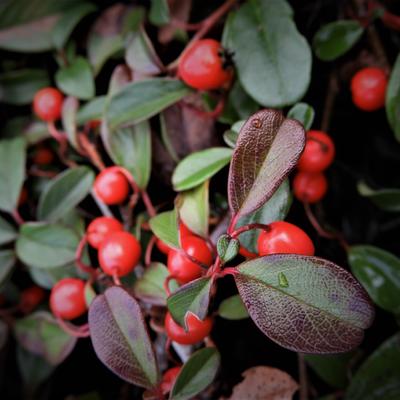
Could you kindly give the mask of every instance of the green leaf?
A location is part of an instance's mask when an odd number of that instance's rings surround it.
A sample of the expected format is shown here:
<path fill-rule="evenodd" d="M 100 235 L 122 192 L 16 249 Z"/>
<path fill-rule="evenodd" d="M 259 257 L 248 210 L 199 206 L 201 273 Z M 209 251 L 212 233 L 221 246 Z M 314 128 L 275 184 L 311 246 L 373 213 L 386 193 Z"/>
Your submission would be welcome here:
<path fill-rule="evenodd" d="M 344 397 L 345 400 L 374 400 L 378 399 L 391 400 L 396 400 L 400 398 L 400 372 L 399 368 L 400 362 L 400 334 L 397 333 L 386 341 L 366 360 L 353 377 Z"/>
<path fill-rule="evenodd" d="M 302 98 L 309 85 L 312 59 L 310 48 L 305 38 L 298 32 L 293 20 L 293 12 L 286 0 L 272 0 L 268 1 L 256 0 L 250 0 L 241 6 L 237 12 L 233 13 L 226 24 L 226 40 L 228 47 L 234 54 L 234 59 L 240 82 L 248 94 L 259 103 L 268 107 L 281 107 L 292 104 Z"/>
<path fill-rule="evenodd" d="M 289 182 L 286 178 L 274 194 L 263 206 L 253 213 L 240 218 L 236 226 L 238 228 L 242 226 L 254 223 L 268 224 L 276 221 L 280 221 L 284 220 L 288 213 L 292 202 L 292 194 L 290 188 Z M 258 229 L 252 229 L 252 230 L 245 232 L 240 235 L 240 239 L 241 245 L 245 247 L 248 250 L 254 253 L 258 253 L 257 242 L 261 231 Z"/>
<path fill-rule="evenodd" d="M 353 20 L 338 20 L 325 25 L 318 30 L 313 39 L 313 48 L 318 58 L 324 61 L 332 61 L 349 51 L 360 38 L 365 31 L 360 22 Z"/>
<path fill-rule="evenodd" d="M 396 60 L 393 66 L 388 84 L 386 91 L 386 113 L 388 121 L 395 135 L 396 140 L 400 142 L 400 54 L 396 59 Z"/>
<path fill-rule="evenodd" d="M 151 130 L 149 121 L 145 120 L 137 124 L 122 128 L 122 127 L 113 131 L 109 131 L 103 128 L 102 133 L 103 142 L 109 155 L 115 164 L 122 166 L 130 172 L 134 178 L 138 186 L 143 189 L 146 188 L 150 178 L 151 168 Z"/>
<path fill-rule="evenodd" d="M 19 137 L 13 139 L 0 141 L 0 209 L 7 212 L 13 212 L 17 206 L 20 193 L 25 176 L 26 150 L 26 143 L 24 139 Z"/>
<path fill-rule="evenodd" d="M 270 199 L 296 164 L 305 146 L 305 130 L 297 120 L 285 119 L 280 111 L 270 109 L 266 109 L 258 112 L 248 119 L 241 129 L 231 163 L 228 181 L 228 199 L 232 214 L 243 216 L 254 212 Z"/>
<path fill-rule="evenodd" d="M 120 287 L 115 286 L 110 288 L 94 299 L 89 309 L 89 324 L 92 343 L 95 351 L 100 360 L 112 371 L 121 378 L 132 384 L 150 389 L 156 388 L 160 378 L 154 352 L 139 305 L 135 299 L 126 291 Z"/>
<path fill-rule="evenodd" d="M 400 189 L 390 188 L 386 189 L 374 190 L 370 188 L 367 184 L 363 182 L 359 182 L 357 185 L 357 189 L 360 195 L 369 199 L 378 207 L 386 211 L 395 212 L 400 212 Z"/>
<path fill-rule="evenodd" d="M 0 289 L 2 286 L 11 274 L 13 269 L 15 265 L 16 260 L 14 251 L 10 250 L 0 250 Z"/>
<path fill-rule="evenodd" d="M 95 93 L 94 77 L 89 63 L 84 57 L 77 57 L 71 64 L 62 68 L 57 72 L 55 77 L 56 83 L 60 90 L 69 95 L 82 99 L 87 100 L 93 97 Z"/>
<path fill-rule="evenodd" d="M 247 310 L 240 296 L 238 295 L 234 295 L 224 300 L 220 305 L 218 311 L 218 315 L 223 318 L 231 320 L 237 320 L 244 319 L 249 317 Z"/>
<path fill-rule="evenodd" d="M 180 218 L 191 231 L 202 237 L 208 237 L 209 207 L 209 181 L 205 181 L 204 183 L 191 190 L 180 193 L 177 198 L 175 203 L 178 210 Z"/>
<path fill-rule="evenodd" d="M 218 255 L 223 263 L 227 263 L 236 257 L 239 252 L 240 247 L 240 243 L 238 239 L 229 237 L 229 235 L 225 234 L 218 239 L 217 244 L 217 249 Z"/>
<path fill-rule="evenodd" d="M 189 190 L 199 185 L 209 179 L 229 163 L 232 156 L 232 150 L 224 147 L 215 147 L 193 153 L 183 159 L 177 166 L 172 177 L 172 182 L 175 190 L 178 191 Z"/>
<path fill-rule="evenodd" d="M 244 120 L 239 120 L 232 125 L 230 129 L 224 132 L 223 138 L 226 144 L 230 147 L 234 149 L 236 145 L 240 130 L 243 126 L 246 121 Z"/>
<path fill-rule="evenodd" d="M 149 17 L 150 21 L 153 25 L 160 26 L 168 24 L 170 20 L 169 10 L 169 6 L 168 5 L 167 0 L 151 0 L 151 5 Z"/>
<path fill-rule="evenodd" d="M 352 246 L 349 251 L 348 256 L 348 260 L 353 273 L 367 291 L 374 302 L 382 308 L 388 311 L 396 314 L 400 314 L 400 259 L 393 254 L 373 246 L 361 245 L 363 246 Z"/>
<path fill-rule="evenodd" d="M 95 11 L 97 7 L 91 3 L 87 3 L 83 2 L 74 6 L 66 11 L 57 22 L 52 32 L 52 38 L 54 45 L 57 49 L 62 49 L 65 45 L 69 37 L 75 28 L 82 19 L 87 15 Z"/>
<path fill-rule="evenodd" d="M 314 108 L 309 105 L 310 104 L 300 102 L 300 103 L 295 104 L 288 112 L 287 117 L 290 118 L 298 120 L 304 127 L 306 131 L 310 129 L 314 120 L 315 114 Z"/>
<path fill-rule="evenodd" d="M 75 263 L 70 263 L 70 264 L 49 268 L 44 269 L 35 267 L 28 266 L 28 271 L 32 279 L 37 285 L 46 289 L 51 290 L 54 285 L 58 283 L 61 279 L 74 277 L 75 278 L 80 277 L 86 279 L 88 278 L 82 274 L 83 273 L 79 274 Z"/>
<path fill-rule="evenodd" d="M 10 242 L 16 239 L 18 235 L 17 231 L 16 230 L 13 225 L 9 224 L 6 220 L 1 217 L 0 218 L 0 245 L 2 245 Z"/>
<path fill-rule="evenodd" d="M 89 121 L 96 120 L 100 120 L 102 116 L 105 105 L 106 100 L 106 96 L 99 96 L 91 100 L 80 108 L 77 115 L 77 125 L 81 125 Z"/>
<path fill-rule="evenodd" d="M 49 86 L 50 82 L 46 71 L 39 69 L 22 69 L 20 70 L 10 71 L 0 75 L 0 101 L 6 103 L 16 105 L 23 105 L 31 103 L 36 92 L 44 87 Z"/>
<path fill-rule="evenodd" d="M 171 391 L 170 400 L 186 400 L 194 398 L 199 393 L 209 386 L 213 381 L 216 375 L 220 365 L 220 356 L 217 349 L 209 347 L 197 351 L 193 353 L 188 361 L 183 366 Z"/>
<path fill-rule="evenodd" d="M 333 353 L 346 352 L 359 345 L 363 338 L 364 330 L 371 325 L 374 315 L 374 310 L 365 291 L 349 272 L 326 260 L 314 257 L 286 254 L 281 254 L 257 258 L 239 265 L 234 276 L 241 297 L 252 319 L 263 333 L 282 346 L 294 351 L 309 353 Z M 282 287 L 279 274 L 284 274 L 287 284 Z"/>
<path fill-rule="evenodd" d="M 105 115 L 111 131 L 124 124 L 133 124 L 147 119 L 157 114 L 164 109 L 180 100 L 190 93 L 190 89 L 185 86 L 181 81 L 175 79 L 163 78 L 153 78 L 131 83 L 127 85 L 120 91 L 114 95 L 111 99 Z"/>
<path fill-rule="evenodd" d="M 153 217 L 149 221 L 150 227 L 154 234 L 158 238 L 166 244 L 171 247 L 176 248 L 180 248 L 179 234 L 178 225 L 178 217 L 176 209 L 169 211 L 160 213 Z"/>
<path fill-rule="evenodd" d="M 57 221 L 82 201 L 89 193 L 92 187 L 94 179 L 94 173 L 90 168 L 84 166 L 68 169 L 58 175 L 49 182 L 42 194 L 39 200 L 38 211 L 38 219 L 53 222 Z"/>
<path fill-rule="evenodd" d="M 79 144 L 77 128 L 76 120 L 77 114 L 79 107 L 79 101 L 74 97 L 68 96 L 70 97 L 65 98 L 63 102 L 62 109 L 62 122 L 63 128 L 70 144 L 76 150 L 80 150 Z"/>
<path fill-rule="evenodd" d="M 182 286 L 168 297 L 167 302 L 168 309 L 171 315 L 176 322 L 187 329 L 186 322 L 186 317 L 189 312 L 195 315 L 202 320 L 207 316 L 210 297 L 210 291 L 212 287 L 213 281 L 211 277 L 203 277 L 192 281 Z"/>
<path fill-rule="evenodd" d="M 31 222 L 23 224 L 20 229 L 20 233 L 16 243 L 16 250 L 18 258 L 24 263 L 29 266 L 39 268 L 53 268 L 60 267 L 73 262 L 75 258 L 76 249 L 79 243 L 79 238 L 73 230 L 62 225 L 56 224 L 52 224 Z"/>
<path fill-rule="evenodd" d="M 135 297 L 136 297 L 145 302 L 154 305 L 165 306 L 166 304 L 167 296 L 165 292 L 164 285 L 165 279 L 169 276 L 169 272 L 167 268 L 164 264 L 158 262 L 154 262 L 145 268 L 143 276 L 136 280 L 133 289 Z M 172 290 L 176 290 L 178 286 L 174 280 L 175 284 L 173 288 L 171 283 Z"/>
<path fill-rule="evenodd" d="M 17 340 L 22 347 L 31 352 L 42 357 L 51 365 L 56 366 L 63 362 L 67 356 L 71 353 L 75 346 L 77 339 L 64 332 L 59 326 L 55 318 L 49 312 L 39 311 L 16 321 L 14 330 Z"/>

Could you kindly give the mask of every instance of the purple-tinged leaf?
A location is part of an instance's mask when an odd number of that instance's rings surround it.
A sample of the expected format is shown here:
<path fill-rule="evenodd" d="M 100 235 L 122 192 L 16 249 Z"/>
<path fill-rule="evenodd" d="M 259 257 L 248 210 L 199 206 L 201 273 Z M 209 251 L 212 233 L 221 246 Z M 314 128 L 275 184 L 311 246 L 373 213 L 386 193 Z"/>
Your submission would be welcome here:
<path fill-rule="evenodd" d="M 363 330 L 371 325 L 374 315 L 374 310 L 366 292 L 350 273 L 329 261 L 314 257 L 285 254 L 257 258 L 239 265 L 235 280 L 241 296 L 251 317 L 263 333 L 282 346 L 295 351 L 310 353 L 335 353 L 348 351 L 360 344 L 363 338 Z"/>
<path fill-rule="evenodd" d="M 139 305 L 135 299 L 126 291 L 120 287 L 115 286 L 110 288 L 94 299 L 89 309 L 89 324 L 92 342 L 97 355 L 102 362 L 119 377 L 133 384 L 149 389 L 155 388 L 159 380 L 158 367 L 152 346 Z"/>
<path fill-rule="evenodd" d="M 253 212 L 269 200 L 280 185 L 296 164 L 304 148 L 305 142 L 305 130 L 297 120 L 286 119 L 280 111 L 269 109 L 264 109 L 251 116 L 243 126 L 240 132 L 230 166 L 228 185 L 229 204 L 232 212 L 242 216 Z"/>

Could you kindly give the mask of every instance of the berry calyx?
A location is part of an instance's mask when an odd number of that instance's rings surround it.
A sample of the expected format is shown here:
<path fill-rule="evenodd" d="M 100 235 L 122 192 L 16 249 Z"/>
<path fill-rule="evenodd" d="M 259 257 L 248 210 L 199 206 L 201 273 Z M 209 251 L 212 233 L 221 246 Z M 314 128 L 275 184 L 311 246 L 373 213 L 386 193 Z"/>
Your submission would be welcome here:
<path fill-rule="evenodd" d="M 173 387 L 182 367 L 181 366 L 177 366 L 169 369 L 163 374 L 161 385 L 161 389 L 164 394 L 170 392 Z"/>
<path fill-rule="evenodd" d="M 52 288 L 50 296 L 50 308 L 53 314 L 61 319 L 70 320 L 74 319 L 82 315 L 87 311 L 87 307 L 84 294 L 85 286 L 85 282 L 76 278 L 66 278 L 61 280 Z"/>
<path fill-rule="evenodd" d="M 321 200 L 325 195 L 327 191 L 328 187 L 327 179 L 323 173 L 314 173 L 299 171 L 296 175 L 293 181 L 293 192 L 295 197 L 300 201 L 304 203 L 315 203 Z"/>
<path fill-rule="evenodd" d="M 299 170 L 309 172 L 321 172 L 330 166 L 334 159 L 335 153 L 335 147 L 331 138 L 323 131 L 312 130 L 307 132 L 305 149 L 300 158 L 297 166 Z"/>
<path fill-rule="evenodd" d="M 105 169 L 99 173 L 95 180 L 94 185 L 94 189 L 97 195 L 105 204 L 110 205 L 114 205 L 123 203 L 126 199 L 128 195 L 129 191 L 129 183 L 126 177 L 119 171 L 118 167 L 113 166 Z"/>
<path fill-rule="evenodd" d="M 353 103 L 362 110 L 367 111 L 374 111 L 382 108 L 385 104 L 386 89 L 388 82 L 387 75 L 382 69 L 374 67 L 369 67 L 359 70 L 353 77 L 351 81 L 351 90 Z"/>
<path fill-rule="evenodd" d="M 25 289 L 21 292 L 20 301 L 20 310 L 24 313 L 29 313 L 35 309 L 45 298 L 45 290 L 38 286 L 32 286 Z"/>
<path fill-rule="evenodd" d="M 178 75 L 187 85 L 200 90 L 208 90 L 220 88 L 230 80 L 232 75 L 230 70 L 224 68 L 223 51 L 220 43 L 213 39 L 203 39 L 197 41 L 187 49 L 183 53 L 179 62 L 178 71 Z"/>
<path fill-rule="evenodd" d="M 33 101 L 33 108 L 36 115 L 42 120 L 47 122 L 51 122 L 56 120 L 60 118 L 63 100 L 63 96 L 61 92 L 55 88 L 49 87 L 39 90 L 35 95 Z"/>
<path fill-rule="evenodd" d="M 182 250 L 171 249 L 168 255 L 168 260 L 167 265 L 170 273 L 180 284 L 184 284 L 201 277 L 203 270 L 201 266 L 191 260 L 185 253 L 192 257 L 199 262 L 207 266 L 211 266 L 213 259 L 212 253 L 205 240 L 196 236 L 186 236 L 181 239 Z"/>
<path fill-rule="evenodd" d="M 101 244 L 106 236 L 113 232 L 123 231 L 123 225 L 116 219 L 111 217 L 107 217 L 99 217 L 94 219 L 89 225 L 86 232 L 87 234 L 87 240 L 90 245 L 94 248 L 98 249 Z"/>
<path fill-rule="evenodd" d="M 180 344 L 188 345 L 196 343 L 201 341 L 210 334 L 213 324 L 212 318 L 208 317 L 202 321 L 195 315 L 189 312 L 186 318 L 186 322 L 188 330 L 187 331 L 173 320 L 171 315 L 168 311 L 165 318 L 165 327 L 167 335 L 170 339 Z"/>
<path fill-rule="evenodd" d="M 312 241 L 304 231 L 295 225 L 284 221 L 277 221 L 269 224 L 269 230 L 261 232 L 258 239 L 258 251 L 261 256 L 282 253 L 308 255 L 314 255 L 315 249 Z"/>
<path fill-rule="evenodd" d="M 114 232 L 105 237 L 98 250 L 99 265 L 105 273 L 111 276 L 115 275 L 119 277 L 129 274 L 139 262 L 141 253 L 141 247 L 136 237 L 127 232 L 121 231 L 119 232 Z"/>

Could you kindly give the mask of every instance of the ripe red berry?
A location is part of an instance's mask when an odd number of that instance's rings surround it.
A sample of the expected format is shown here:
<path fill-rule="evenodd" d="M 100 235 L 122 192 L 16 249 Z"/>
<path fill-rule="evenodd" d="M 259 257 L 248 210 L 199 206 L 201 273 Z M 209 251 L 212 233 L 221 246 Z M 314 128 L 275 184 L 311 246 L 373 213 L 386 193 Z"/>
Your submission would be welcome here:
<path fill-rule="evenodd" d="M 211 318 L 207 317 L 204 321 L 200 320 L 197 316 L 189 312 L 186 319 L 188 329 L 187 333 L 184 328 L 177 324 L 173 319 L 168 311 L 165 318 L 165 327 L 167 335 L 170 339 L 180 344 L 188 345 L 196 343 L 202 340 L 209 335 L 212 329 L 213 323 Z"/>
<path fill-rule="evenodd" d="M 54 153 L 49 149 L 45 147 L 39 147 L 36 151 L 33 158 L 33 163 L 37 165 L 43 166 L 51 164 L 54 159 Z"/>
<path fill-rule="evenodd" d="M 313 172 L 321 172 L 327 168 L 333 161 L 335 154 L 335 147 L 332 140 L 325 132 L 321 131 L 312 130 L 307 132 L 306 143 L 304 151 L 301 156 L 298 163 L 298 169 L 302 171 Z"/>
<path fill-rule="evenodd" d="M 188 85 L 196 89 L 203 90 L 208 90 L 220 88 L 231 79 L 231 71 L 224 68 L 224 61 L 222 57 L 223 50 L 220 43 L 213 39 L 203 39 L 197 41 L 186 50 L 183 53 L 179 62 L 178 71 L 178 76 Z"/>
<path fill-rule="evenodd" d="M 212 265 L 213 258 L 212 253 L 206 242 L 202 238 L 195 236 L 186 236 L 181 239 L 182 246 L 182 250 L 171 249 L 169 253 L 167 265 L 170 273 L 180 284 L 184 284 L 198 278 L 202 275 L 203 271 L 202 267 L 190 260 L 185 253 L 186 253 L 198 261 L 207 266 Z"/>
<path fill-rule="evenodd" d="M 61 114 L 61 110 L 63 101 L 63 97 L 62 93 L 58 90 L 52 87 L 48 87 L 38 91 L 35 95 L 33 101 L 33 108 L 36 115 L 42 120 L 48 122 L 54 121 L 60 118 Z"/>
<path fill-rule="evenodd" d="M 20 308 L 23 313 L 29 313 L 35 309 L 45 298 L 45 291 L 41 287 L 37 286 L 32 286 L 25 289 L 21 292 L 20 303 Z"/>
<path fill-rule="evenodd" d="M 66 278 L 61 280 L 52 288 L 50 296 L 50 309 L 54 315 L 66 320 L 72 320 L 84 314 L 87 309 L 84 292 L 85 286 L 85 282 L 79 279 L 73 278 Z"/>
<path fill-rule="evenodd" d="M 293 182 L 293 188 L 294 196 L 300 201 L 306 203 L 315 203 L 319 201 L 324 197 L 326 193 L 328 188 L 328 184 L 325 175 L 322 173 L 314 173 L 299 171 L 296 175 Z"/>
<path fill-rule="evenodd" d="M 156 244 L 157 248 L 163 253 L 166 255 L 168 255 L 171 249 L 168 245 L 161 240 L 159 239 L 157 239 Z"/>
<path fill-rule="evenodd" d="M 125 201 L 128 195 L 129 191 L 129 183 L 126 177 L 119 171 L 118 167 L 109 167 L 100 172 L 100 173 L 96 178 L 94 184 L 94 189 L 97 195 L 104 203 L 108 205 L 112 205 L 119 204 Z"/>
<path fill-rule="evenodd" d="M 315 250 L 313 243 L 307 234 L 301 229 L 295 225 L 284 221 L 277 221 L 270 224 L 269 225 L 270 230 L 261 232 L 258 239 L 258 251 L 261 256 L 282 253 L 309 255 L 314 255 Z"/>
<path fill-rule="evenodd" d="M 384 71 L 380 68 L 368 67 L 357 72 L 353 77 L 351 81 L 351 88 L 353 103 L 362 110 L 367 111 L 374 111 L 382 108 L 385 104 L 386 86 L 387 88 L 388 80 Z"/>
<path fill-rule="evenodd" d="M 123 231 L 123 225 L 116 219 L 111 217 L 107 217 L 99 217 L 94 219 L 89 225 L 87 229 L 87 239 L 89 244 L 94 248 L 98 249 L 105 237 L 109 234 L 113 232 Z"/>
<path fill-rule="evenodd" d="M 194 236 L 195 234 L 182 222 L 180 222 L 179 227 L 179 232 L 181 240 L 185 237 L 188 236 Z"/>
<path fill-rule="evenodd" d="M 175 383 L 176 380 L 180 372 L 182 367 L 179 366 L 168 369 L 163 375 L 161 385 L 161 389 L 164 394 L 170 392 Z"/>
<path fill-rule="evenodd" d="M 125 276 L 133 270 L 140 260 L 141 250 L 140 244 L 136 238 L 128 232 L 121 231 L 119 232 L 114 232 L 105 237 L 98 250 L 99 264 L 103 271 L 107 274 L 111 276 L 116 273 L 118 277 Z"/>

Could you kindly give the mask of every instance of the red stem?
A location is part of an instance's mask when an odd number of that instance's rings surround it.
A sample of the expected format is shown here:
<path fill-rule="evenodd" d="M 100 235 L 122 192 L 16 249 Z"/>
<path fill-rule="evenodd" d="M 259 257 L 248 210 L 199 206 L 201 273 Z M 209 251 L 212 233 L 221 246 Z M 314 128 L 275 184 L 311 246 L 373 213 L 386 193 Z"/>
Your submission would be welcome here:
<path fill-rule="evenodd" d="M 381 18 L 384 25 L 390 28 L 395 30 L 400 31 L 400 17 L 385 10 Z"/>
<path fill-rule="evenodd" d="M 65 321 L 61 318 L 57 316 L 57 321 L 60 327 L 68 334 L 74 337 L 81 338 L 85 338 L 90 336 L 90 332 L 88 324 L 83 325 L 80 327 L 78 327 L 70 323 Z"/>
<path fill-rule="evenodd" d="M 56 141 L 60 143 L 66 141 L 66 137 L 62 134 L 59 132 L 54 123 L 54 121 L 49 121 L 47 125 L 49 133 Z"/>
<path fill-rule="evenodd" d="M 150 265 L 151 263 L 151 259 L 152 251 L 157 240 L 156 236 L 153 235 L 150 240 L 147 246 L 145 254 L 145 263 L 146 267 Z"/>
<path fill-rule="evenodd" d="M 147 212 L 148 213 L 150 217 L 154 217 L 157 214 L 156 211 L 146 190 L 142 190 L 141 193 L 142 198 L 143 202 L 145 205 Z"/>
<path fill-rule="evenodd" d="M 255 223 L 251 224 L 245 225 L 230 233 L 230 235 L 232 238 L 236 238 L 241 234 L 250 230 L 256 229 L 260 229 L 268 232 L 269 231 L 271 230 L 270 225 L 257 223 Z"/>
<path fill-rule="evenodd" d="M 78 268 L 85 273 L 87 273 L 93 278 L 91 279 L 96 279 L 97 275 L 98 275 L 97 270 L 88 265 L 87 265 L 81 261 L 83 251 L 87 242 L 87 237 L 88 236 L 84 235 L 78 245 L 75 255 L 75 262 Z"/>
<path fill-rule="evenodd" d="M 20 225 L 24 224 L 25 222 L 24 220 L 19 213 L 19 212 L 16 208 L 12 213 L 11 211 L 11 215 L 17 224 Z"/>
<path fill-rule="evenodd" d="M 233 231 L 236 225 L 239 218 L 239 215 L 237 214 L 233 216 L 228 227 L 227 232 L 229 234 L 231 234 Z"/>
<path fill-rule="evenodd" d="M 114 268 L 112 276 L 114 284 L 117 286 L 122 286 L 122 284 L 119 278 L 118 273 L 118 269 L 116 268 Z"/>
<path fill-rule="evenodd" d="M 164 281 L 164 288 L 167 295 L 168 296 L 172 295 L 171 294 L 170 287 L 169 289 L 169 284 L 172 279 L 176 279 L 177 278 L 173 275 L 169 275 L 169 277 L 168 275 Z"/>
<path fill-rule="evenodd" d="M 99 153 L 94 145 L 90 142 L 88 138 L 85 134 L 81 134 L 80 136 L 79 134 L 79 141 L 82 148 L 92 163 L 93 164 L 101 171 L 105 169 L 106 167 Z"/>

